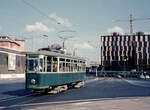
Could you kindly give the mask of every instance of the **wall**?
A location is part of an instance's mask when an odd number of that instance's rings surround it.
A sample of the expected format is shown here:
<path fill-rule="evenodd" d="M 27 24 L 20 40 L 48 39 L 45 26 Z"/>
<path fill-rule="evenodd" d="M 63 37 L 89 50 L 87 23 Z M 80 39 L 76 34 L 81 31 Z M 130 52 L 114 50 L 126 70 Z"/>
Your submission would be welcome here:
<path fill-rule="evenodd" d="M 0 79 L 2 75 L 4 76 L 10 74 L 8 75 L 13 74 L 24 74 L 25 72 L 25 55 L 23 53 L 16 51 L 8 49 L 2 48 L 0 48 Z M 9 70 L 8 67 L 8 63 L 9 65 L 8 60 L 9 60 L 8 55 L 12 55 L 11 54 L 15 55 L 15 69 L 13 70 Z"/>

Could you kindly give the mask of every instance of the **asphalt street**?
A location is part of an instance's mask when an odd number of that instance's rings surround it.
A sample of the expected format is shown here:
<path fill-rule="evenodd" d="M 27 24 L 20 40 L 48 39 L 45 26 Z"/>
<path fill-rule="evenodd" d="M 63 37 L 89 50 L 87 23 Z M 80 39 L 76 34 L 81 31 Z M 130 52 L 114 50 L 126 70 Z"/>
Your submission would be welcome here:
<path fill-rule="evenodd" d="M 46 110 L 49 108 L 56 110 L 60 110 L 60 108 L 63 110 L 67 109 L 66 106 L 71 108 L 69 109 L 74 109 L 74 107 L 81 107 L 77 109 L 83 108 L 83 110 L 86 106 L 89 110 L 93 108 L 98 109 L 98 104 L 100 105 L 105 102 L 104 107 L 106 103 L 110 103 L 110 105 L 113 105 L 115 99 L 119 104 L 124 103 L 128 104 L 133 101 L 137 99 L 141 100 L 142 101 L 146 100 L 146 103 L 150 102 L 150 80 L 130 79 L 126 79 L 106 78 L 89 78 L 86 82 L 84 87 L 77 89 L 73 89 L 73 88 L 61 93 L 57 94 L 49 94 L 35 95 L 31 92 L 25 90 L 24 85 L 24 79 L 10 80 L 0 80 L 0 88 L 1 86 L 0 93 L 0 109 L 9 110 L 32 110 L 36 109 L 38 110 L 42 109 L 42 108 Z M 82 108 L 82 104 L 85 107 Z"/>

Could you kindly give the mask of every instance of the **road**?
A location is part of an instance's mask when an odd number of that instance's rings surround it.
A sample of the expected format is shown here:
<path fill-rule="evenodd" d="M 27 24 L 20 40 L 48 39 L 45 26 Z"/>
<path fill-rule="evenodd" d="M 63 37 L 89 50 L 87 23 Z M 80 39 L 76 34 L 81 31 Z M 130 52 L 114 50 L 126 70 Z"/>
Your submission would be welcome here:
<path fill-rule="evenodd" d="M 0 80 L 0 88 L 1 86 L 0 95 L 0 109 L 9 110 L 31 110 L 35 109 L 39 110 L 41 109 L 45 110 L 49 109 L 60 110 L 72 109 L 73 110 L 79 109 L 84 109 L 88 110 L 93 109 L 101 110 L 108 109 L 112 109 L 122 107 L 123 104 L 124 106 L 124 110 L 130 105 L 130 107 L 137 107 L 136 110 L 144 109 L 145 110 L 150 107 L 149 102 L 150 104 L 150 80 L 125 79 L 107 78 L 99 78 L 97 79 L 93 78 L 89 78 L 91 79 L 87 80 L 84 87 L 79 89 L 70 89 L 64 92 L 55 95 L 51 94 L 34 95 L 30 92 L 25 90 L 24 87 L 24 80 Z M 136 103 L 135 102 L 140 104 L 135 105 L 131 103 Z"/>

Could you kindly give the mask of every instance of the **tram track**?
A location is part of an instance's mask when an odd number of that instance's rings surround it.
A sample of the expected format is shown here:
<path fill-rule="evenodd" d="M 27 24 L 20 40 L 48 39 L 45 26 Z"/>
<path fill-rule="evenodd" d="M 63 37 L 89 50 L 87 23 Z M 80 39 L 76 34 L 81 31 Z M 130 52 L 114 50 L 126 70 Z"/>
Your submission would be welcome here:
<path fill-rule="evenodd" d="M 87 99 L 83 99 L 79 100 L 81 99 L 77 100 L 65 100 L 57 101 L 43 102 L 32 103 L 18 104 L 13 105 L 6 107 L 8 106 L 4 106 L 0 107 L 0 109 L 8 109 L 6 108 L 11 109 L 12 109 L 16 107 L 21 107 L 34 106 L 38 106 L 36 105 L 40 106 L 45 105 L 51 106 L 52 105 L 65 104 L 78 103 L 76 104 L 81 103 L 94 102 L 98 101 L 111 100 L 115 100 L 130 99 L 135 99 L 135 98 L 135 97 L 116 97 L 117 98 L 99 98 Z M 146 97 L 137 97 L 136 98 L 139 98 L 137 99 L 142 99 Z"/>
<path fill-rule="evenodd" d="M 9 101 L 22 98 L 27 97 L 33 95 L 31 94 L 27 94 L 29 95 L 24 95 L 19 97 L 15 97 L 5 98 L 0 100 L 0 103 L 7 101 Z"/>
<path fill-rule="evenodd" d="M 30 102 L 31 100 L 34 100 L 38 98 L 36 96 L 35 98 L 31 97 L 33 98 L 31 99 L 30 95 L 31 96 L 34 96 L 38 94 L 32 93 L 30 94 L 28 94 L 23 96 L 17 97 L 13 97 L 8 99 L 8 98 L 0 100 L 0 109 L 6 109 L 11 107 L 15 105 L 19 105 Z M 26 100 L 26 98 L 28 98 L 29 97 L 29 99 Z M 26 101 L 23 101 L 24 100 Z"/>
<path fill-rule="evenodd" d="M 95 97 L 84 99 L 84 98 L 80 100 L 81 99 L 73 100 L 68 100 L 62 99 L 62 101 L 60 97 L 60 100 L 52 100 L 57 97 L 59 97 L 51 94 L 43 94 L 39 95 L 34 93 L 31 94 L 27 94 L 23 96 L 16 98 L 15 97 L 8 100 L 6 100 L 4 99 L 0 101 L 0 103 L 3 103 L 5 101 L 11 102 L 17 100 L 16 102 L 18 103 L 13 102 L 15 103 L 5 104 L 7 103 L 3 104 L 0 104 L 0 109 L 6 109 L 15 110 L 18 106 L 19 108 L 22 107 L 37 106 L 41 106 L 43 105 L 45 106 L 50 105 L 48 106 L 60 104 L 77 103 L 83 102 L 98 101 L 116 99 L 123 99 L 128 97 L 124 97 L 108 98 L 93 98 Z M 108 78 L 95 78 L 88 80 L 90 81 L 84 82 L 87 83 L 91 83 L 98 80 L 99 81 L 121 81 L 126 82 L 125 79 L 110 78 L 106 77 Z M 74 99 L 73 97 L 72 99 Z"/>
<path fill-rule="evenodd" d="M 30 93 L 32 94 L 23 95 L 25 96 L 16 97 L 12 97 L 8 99 L 8 98 L 0 100 L 1 105 L 0 103 L 0 109 L 5 109 L 14 107 L 18 107 L 24 105 L 26 106 L 31 104 L 32 105 L 33 103 L 33 106 L 35 102 L 39 103 L 37 101 L 41 100 L 45 100 L 45 99 L 50 97 L 47 97 L 53 94 L 46 93 L 48 94 L 43 94 L 39 95 L 38 93 Z M 100 78 L 102 79 L 98 78 L 93 78 L 95 79 L 91 79 L 85 82 L 86 83 L 91 83 L 98 80 L 102 81 L 105 80 L 110 80 L 110 78 Z M 52 102 L 52 105 L 54 103 L 55 105 L 55 102 Z M 3 103 L 5 104 L 2 104 Z"/>

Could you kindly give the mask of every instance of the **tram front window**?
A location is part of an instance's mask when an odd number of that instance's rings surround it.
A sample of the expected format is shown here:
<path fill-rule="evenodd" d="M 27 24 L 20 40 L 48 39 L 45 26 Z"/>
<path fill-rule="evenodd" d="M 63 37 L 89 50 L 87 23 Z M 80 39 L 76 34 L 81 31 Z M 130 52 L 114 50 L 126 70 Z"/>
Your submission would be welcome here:
<path fill-rule="evenodd" d="M 28 71 L 38 71 L 38 60 L 33 59 L 29 59 L 31 60 L 28 60 Z"/>

